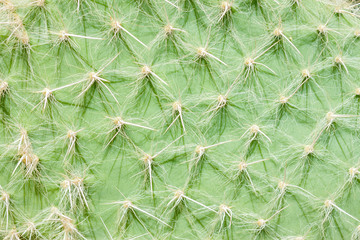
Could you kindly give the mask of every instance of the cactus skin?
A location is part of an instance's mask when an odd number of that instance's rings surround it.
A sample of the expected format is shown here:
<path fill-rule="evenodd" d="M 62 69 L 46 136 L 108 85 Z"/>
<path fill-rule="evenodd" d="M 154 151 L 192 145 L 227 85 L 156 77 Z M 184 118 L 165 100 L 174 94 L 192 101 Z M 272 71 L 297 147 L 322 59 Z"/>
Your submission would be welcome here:
<path fill-rule="evenodd" d="M 0 145 L 0 238 L 5 239 L 303 239 L 360 239 L 359 179 L 360 73 L 360 4 L 353 0 L 247 0 L 243 1 L 163 0 L 112 1 L 108 0 L 0 0 Z"/>

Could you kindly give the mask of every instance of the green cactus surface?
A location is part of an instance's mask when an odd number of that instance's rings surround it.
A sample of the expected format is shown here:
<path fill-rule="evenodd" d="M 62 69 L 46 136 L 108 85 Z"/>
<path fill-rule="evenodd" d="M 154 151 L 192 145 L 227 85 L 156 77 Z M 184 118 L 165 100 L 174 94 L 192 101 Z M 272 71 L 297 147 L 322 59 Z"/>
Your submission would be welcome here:
<path fill-rule="evenodd" d="M 155 239 L 211 239 L 360 240 L 360 1 L 350 0 L 0 0 L 0 238 L 8 240 Z"/>

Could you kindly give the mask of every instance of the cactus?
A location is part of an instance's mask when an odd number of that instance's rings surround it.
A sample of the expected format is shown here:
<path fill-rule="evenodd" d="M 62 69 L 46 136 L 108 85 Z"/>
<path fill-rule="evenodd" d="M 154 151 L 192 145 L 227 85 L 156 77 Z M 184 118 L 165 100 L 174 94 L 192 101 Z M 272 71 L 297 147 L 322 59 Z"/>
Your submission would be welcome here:
<path fill-rule="evenodd" d="M 12 240 L 29 239 L 264 239 L 360 239 L 360 210 L 358 206 L 360 179 L 359 145 L 360 107 L 360 2 L 353 0 L 208 0 L 125 0 L 121 1 L 99 0 L 0 0 L 0 133 L 0 238 Z"/>

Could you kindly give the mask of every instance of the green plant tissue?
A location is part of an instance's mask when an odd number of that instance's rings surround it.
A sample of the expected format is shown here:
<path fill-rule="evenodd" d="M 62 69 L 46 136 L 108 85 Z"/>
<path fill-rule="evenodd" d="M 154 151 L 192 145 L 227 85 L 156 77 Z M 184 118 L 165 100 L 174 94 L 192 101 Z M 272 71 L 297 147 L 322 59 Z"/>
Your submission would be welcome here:
<path fill-rule="evenodd" d="M 261 239 L 302 240 L 307 239 L 360 240 L 360 16 L 360 2 L 353 0 L 62 0 L 0 0 L 0 238 L 8 240 L 153 239 Z"/>

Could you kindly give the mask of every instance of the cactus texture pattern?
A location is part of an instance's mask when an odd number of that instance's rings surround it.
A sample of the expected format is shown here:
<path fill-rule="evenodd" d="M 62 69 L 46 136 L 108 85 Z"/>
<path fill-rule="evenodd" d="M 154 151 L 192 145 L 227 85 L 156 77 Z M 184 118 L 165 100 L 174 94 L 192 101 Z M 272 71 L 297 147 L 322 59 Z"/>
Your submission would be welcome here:
<path fill-rule="evenodd" d="M 0 0 L 0 238 L 8 240 L 161 239 L 261 239 L 302 240 L 307 239 L 360 240 L 360 2 L 356 0 Z"/>

